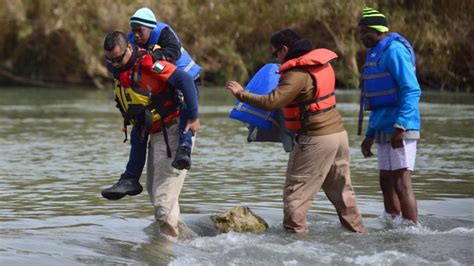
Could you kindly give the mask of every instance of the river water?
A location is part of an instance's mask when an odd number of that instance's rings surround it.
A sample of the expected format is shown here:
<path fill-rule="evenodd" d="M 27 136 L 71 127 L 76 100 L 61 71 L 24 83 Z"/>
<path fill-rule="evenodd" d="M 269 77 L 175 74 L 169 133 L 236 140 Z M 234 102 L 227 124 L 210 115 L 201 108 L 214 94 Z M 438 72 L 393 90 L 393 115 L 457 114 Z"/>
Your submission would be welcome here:
<path fill-rule="evenodd" d="M 282 193 L 287 155 L 278 143 L 246 143 L 246 129 L 241 123 L 227 118 L 234 99 L 222 88 L 203 88 L 201 94 L 201 130 L 198 137 L 191 170 L 188 175 L 181 196 L 182 220 L 200 236 L 171 243 L 161 237 L 146 193 L 116 201 L 109 201 L 101 197 L 100 190 L 116 181 L 125 166 L 129 146 L 122 143 L 121 122 L 110 91 L 3 88 L 0 102 L 0 265 L 81 265 L 85 264 L 114 265 L 314 265 L 326 264 L 351 265 L 472 265 L 474 258 L 474 97 L 470 95 L 425 93 L 420 104 L 423 128 L 413 180 L 414 188 L 418 202 L 420 224 L 411 228 L 398 219 L 391 220 L 384 217 L 381 193 L 379 189 L 375 158 L 364 160 L 359 151 L 360 137 L 356 136 L 358 97 L 355 91 L 338 91 L 338 105 L 349 133 L 352 153 L 352 178 L 368 234 L 353 234 L 342 229 L 332 206 L 321 191 L 316 198 L 308 216 L 311 233 L 303 238 L 284 233 L 282 226 Z M 214 213 L 241 205 L 248 206 L 268 222 L 271 229 L 261 234 L 244 233 L 210 234 L 201 221 Z"/>

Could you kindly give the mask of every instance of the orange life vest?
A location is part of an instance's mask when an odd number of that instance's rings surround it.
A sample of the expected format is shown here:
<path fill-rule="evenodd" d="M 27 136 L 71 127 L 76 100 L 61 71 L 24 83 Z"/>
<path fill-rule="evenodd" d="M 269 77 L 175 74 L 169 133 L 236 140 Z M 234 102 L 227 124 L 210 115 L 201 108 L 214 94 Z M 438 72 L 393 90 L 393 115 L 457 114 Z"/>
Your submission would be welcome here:
<path fill-rule="evenodd" d="M 315 88 L 315 93 L 312 99 L 303 102 L 291 101 L 287 106 L 283 108 L 283 113 L 285 121 L 285 125 L 289 130 L 296 131 L 301 131 L 303 127 L 302 122 L 307 120 L 311 116 L 326 112 L 335 108 L 336 104 L 335 89 L 335 73 L 329 61 L 338 57 L 335 53 L 327 49 L 315 49 L 298 58 L 292 59 L 286 62 L 280 66 L 279 70 L 282 75 L 280 81 L 284 76 L 284 72 L 297 67 L 306 69 L 310 74 L 313 80 Z"/>
<path fill-rule="evenodd" d="M 152 112 L 152 125 L 148 128 L 149 133 L 155 133 L 161 131 L 163 126 L 171 122 L 179 116 L 179 102 L 174 89 L 169 87 L 167 81 L 174 72 L 176 68 L 174 65 L 166 61 L 157 61 L 155 64 L 150 54 L 145 54 L 137 59 L 135 65 L 128 70 L 121 72 L 119 78 L 119 86 L 118 90 L 119 96 L 115 98 L 123 101 L 118 101 L 122 111 L 126 113 L 133 105 L 137 106 L 141 106 Z"/>

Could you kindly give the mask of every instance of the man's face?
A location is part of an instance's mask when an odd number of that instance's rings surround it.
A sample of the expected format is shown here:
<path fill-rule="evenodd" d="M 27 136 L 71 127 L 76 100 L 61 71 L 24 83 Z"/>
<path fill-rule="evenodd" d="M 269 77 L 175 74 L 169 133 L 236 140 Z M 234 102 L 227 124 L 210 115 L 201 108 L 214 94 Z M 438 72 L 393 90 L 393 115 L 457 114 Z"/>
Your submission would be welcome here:
<path fill-rule="evenodd" d="M 114 49 L 111 51 L 104 50 L 106 51 L 104 51 L 107 62 L 111 64 L 114 68 L 118 68 L 125 65 L 130 59 L 131 55 L 131 51 L 129 45 L 124 49 L 119 46 L 120 45 L 116 45 Z"/>
<path fill-rule="evenodd" d="M 377 34 L 375 30 L 368 27 L 364 25 L 360 25 L 358 28 L 358 37 L 366 48 L 371 48 L 375 47 L 380 40 L 382 35 Z"/>
<path fill-rule="evenodd" d="M 142 26 L 132 26 L 131 30 L 134 36 L 136 43 L 140 46 L 145 46 L 149 39 L 152 29 Z"/>

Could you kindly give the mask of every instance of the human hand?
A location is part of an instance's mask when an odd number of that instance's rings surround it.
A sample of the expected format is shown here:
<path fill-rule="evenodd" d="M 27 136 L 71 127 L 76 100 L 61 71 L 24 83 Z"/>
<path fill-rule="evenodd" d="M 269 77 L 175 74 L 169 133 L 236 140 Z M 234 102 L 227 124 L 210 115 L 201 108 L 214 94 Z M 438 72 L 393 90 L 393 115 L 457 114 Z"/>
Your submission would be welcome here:
<path fill-rule="evenodd" d="M 404 138 L 405 132 L 404 130 L 400 128 L 396 128 L 394 133 L 391 138 L 391 145 L 393 149 L 395 149 L 400 148 L 404 146 Z"/>
<path fill-rule="evenodd" d="M 372 156 L 374 154 L 371 152 L 371 148 L 373 144 L 374 140 L 371 138 L 366 137 L 363 141 L 361 145 L 361 151 L 364 157 L 367 158 Z"/>
<path fill-rule="evenodd" d="M 193 120 L 188 120 L 185 128 L 184 131 L 185 135 L 190 129 L 194 137 L 200 127 L 200 122 L 198 118 L 197 118 Z"/>
<path fill-rule="evenodd" d="M 231 92 L 234 96 L 239 92 L 244 90 L 243 88 L 238 82 L 234 81 L 228 81 L 226 84 L 226 89 L 230 90 Z"/>

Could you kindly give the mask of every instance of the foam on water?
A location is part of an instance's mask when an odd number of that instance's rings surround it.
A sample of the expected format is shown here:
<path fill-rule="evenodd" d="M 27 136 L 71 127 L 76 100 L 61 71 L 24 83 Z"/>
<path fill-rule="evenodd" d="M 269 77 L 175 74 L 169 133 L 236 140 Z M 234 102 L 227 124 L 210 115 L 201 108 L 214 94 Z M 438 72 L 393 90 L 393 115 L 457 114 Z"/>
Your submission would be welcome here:
<path fill-rule="evenodd" d="M 445 231 L 434 230 L 426 227 L 424 226 L 419 225 L 417 226 L 410 226 L 402 228 L 392 229 L 387 232 L 392 233 L 408 234 L 429 235 L 474 235 L 474 228 L 469 228 L 461 227 L 455 228 Z"/>
<path fill-rule="evenodd" d="M 170 265 L 301 265 L 312 265 L 316 264 L 329 265 L 335 264 L 374 265 L 459 265 L 466 262 L 459 262 L 458 256 L 469 252 L 469 247 L 465 246 L 464 250 L 458 249 L 458 255 L 454 255 L 439 248 L 452 243 L 472 243 L 472 236 L 474 228 L 466 227 L 447 228 L 444 230 L 431 228 L 421 223 L 414 224 L 399 217 L 391 220 L 386 214 L 372 220 L 384 224 L 377 229 L 369 227 L 369 234 L 355 234 L 344 230 L 333 220 L 324 215 L 317 218 L 311 218 L 309 222 L 311 230 L 309 235 L 300 237 L 284 233 L 280 223 L 274 220 L 269 220 L 273 225 L 268 232 L 261 234 L 231 232 L 211 237 L 199 237 L 194 239 L 181 241 L 178 244 L 189 249 L 199 251 L 176 254 L 177 255 Z M 431 244 L 435 239 L 443 242 L 438 245 Z M 425 252 L 411 248 L 414 245 Z M 443 220 L 435 220 L 434 223 L 443 223 Z M 438 254 L 433 254 L 431 250 L 437 250 Z M 422 221 L 430 218 L 422 216 Z"/>
<path fill-rule="evenodd" d="M 411 221 L 405 219 L 401 216 L 397 216 L 393 218 L 388 214 L 384 213 L 380 218 L 385 221 L 389 223 L 392 229 L 380 231 L 376 232 L 376 234 L 385 234 L 389 233 L 392 234 L 399 234 L 428 235 L 463 235 L 474 234 L 474 228 L 459 227 L 453 228 L 446 230 L 438 230 L 430 228 L 420 222 L 415 224 Z"/>
<path fill-rule="evenodd" d="M 389 239 L 403 239 L 403 236 L 417 235 L 423 236 L 437 235 L 464 236 L 474 233 L 474 228 L 459 227 L 444 231 L 434 230 L 422 225 L 409 226 L 405 223 L 400 227 L 392 229 L 373 230 L 367 235 L 360 235 L 344 231 L 332 232 L 334 231 L 318 232 L 319 236 L 311 235 L 299 238 L 295 236 L 286 234 L 275 228 L 271 228 L 270 232 L 262 234 L 242 233 L 231 232 L 213 237 L 200 237 L 190 240 L 180 241 L 179 244 L 199 251 L 198 253 L 179 254 L 169 265 L 245 265 L 249 264 L 270 265 L 301 265 L 328 264 L 385 265 L 411 265 L 415 264 L 428 265 L 441 263 L 443 264 L 456 265 L 460 264 L 455 257 L 438 260 L 431 260 L 417 254 L 413 254 L 411 249 L 398 250 L 398 247 L 390 244 Z M 312 223 L 316 226 L 323 226 L 328 222 Z M 386 242 L 385 244 L 377 245 L 377 241 Z"/>
<path fill-rule="evenodd" d="M 169 265 L 239 265 L 258 264 L 269 265 L 274 264 L 293 265 L 297 265 L 301 263 L 309 263 L 318 257 L 318 263 L 330 263 L 332 258 L 338 255 L 336 252 L 332 251 L 330 245 L 320 244 L 313 244 L 307 241 L 298 240 L 290 243 L 285 237 L 269 234 L 246 234 L 230 232 L 213 237 L 201 237 L 182 244 L 191 246 L 196 249 L 200 249 L 201 253 L 195 254 L 186 254 L 183 256 L 179 256 Z"/>
<path fill-rule="evenodd" d="M 346 262 L 349 263 L 359 265 L 382 265 L 380 264 L 389 265 L 393 264 L 408 265 L 429 264 L 429 261 L 426 260 L 417 256 L 404 253 L 392 250 L 388 250 L 390 251 L 385 251 L 376 253 L 372 255 L 366 255 L 358 256 L 354 258 L 346 258 Z"/>

